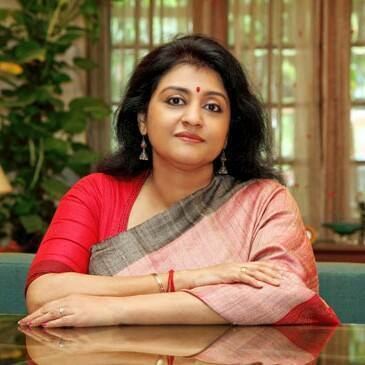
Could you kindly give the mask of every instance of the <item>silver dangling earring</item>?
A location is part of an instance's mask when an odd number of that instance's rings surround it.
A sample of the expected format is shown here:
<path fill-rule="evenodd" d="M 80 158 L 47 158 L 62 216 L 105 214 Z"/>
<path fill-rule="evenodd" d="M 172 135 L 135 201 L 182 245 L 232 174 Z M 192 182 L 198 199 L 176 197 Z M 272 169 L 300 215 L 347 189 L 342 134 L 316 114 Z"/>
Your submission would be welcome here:
<path fill-rule="evenodd" d="M 228 173 L 228 171 L 226 167 L 225 163 L 227 159 L 225 153 L 225 152 L 223 149 L 220 157 L 221 162 L 221 166 L 219 170 L 218 169 L 218 174 L 221 175 L 227 175 Z"/>
<path fill-rule="evenodd" d="M 142 149 L 141 154 L 139 156 L 139 160 L 146 161 L 150 160 L 149 159 L 147 152 L 146 153 L 147 144 L 143 135 L 142 134 L 142 138 L 141 145 L 140 145 Z"/>

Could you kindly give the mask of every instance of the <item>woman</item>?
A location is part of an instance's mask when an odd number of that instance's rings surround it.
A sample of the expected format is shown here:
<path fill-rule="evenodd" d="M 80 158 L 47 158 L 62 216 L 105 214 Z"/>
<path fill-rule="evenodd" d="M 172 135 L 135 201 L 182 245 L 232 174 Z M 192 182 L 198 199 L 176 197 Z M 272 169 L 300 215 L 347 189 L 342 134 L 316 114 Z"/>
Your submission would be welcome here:
<path fill-rule="evenodd" d="M 131 77 L 125 96 L 118 111 L 116 127 L 120 150 L 100 166 L 99 171 L 80 180 L 63 198 L 29 272 L 27 287 L 27 303 L 30 314 L 21 321 L 21 325 L 53 327 L 60 326 L 87 326 L 129 324 L 284 324 L 288 323 L 337 324 L 338 320 L 333 311 L 317 296 L 318 285 L 313 254 L 296 204 L 272 168 L 267 121 L 259 102 L 252 92 L 239 62 L 219 44 L 204 36 L 193 35 L 179 38 L 152 51 L 140 63 Z"/>

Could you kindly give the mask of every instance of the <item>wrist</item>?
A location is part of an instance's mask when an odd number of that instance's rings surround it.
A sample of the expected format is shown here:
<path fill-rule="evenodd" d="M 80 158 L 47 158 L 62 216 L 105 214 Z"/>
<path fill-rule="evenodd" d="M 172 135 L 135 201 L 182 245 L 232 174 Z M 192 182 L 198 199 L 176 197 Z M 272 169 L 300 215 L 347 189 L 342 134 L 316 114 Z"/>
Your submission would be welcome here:
<path fill-rule="evenodd" d="M 192 289 L 198 286 L 201 286 L 197 283 L 199 283 L 200 273 L 201 269 L 192 269 L 190 270 L 183 270 L 175 272 L 175 276 L 174 278 L 176 291 L 178 291 L 184 289 Z"/>

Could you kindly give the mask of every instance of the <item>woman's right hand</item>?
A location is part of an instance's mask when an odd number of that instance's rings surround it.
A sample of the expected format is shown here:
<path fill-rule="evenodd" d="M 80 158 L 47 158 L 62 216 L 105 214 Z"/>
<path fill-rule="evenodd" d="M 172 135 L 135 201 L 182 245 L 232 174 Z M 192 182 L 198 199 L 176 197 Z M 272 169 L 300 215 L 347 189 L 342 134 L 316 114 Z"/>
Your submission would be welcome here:
<path fill-rule="evenodd" d="M 188 270 L 180 273 L 187 276 L 186 280 L 190 283 L 189 288 L 191 289 L 195 287 L 210 285 L 239 283 L 248 285 L 257 288 L 262 288 L 265 283 L 274 286 L 280 286 L 282 276 L 283 268 L 278 264 L 271 261 L 252 261 L 254 262 L 236 263 L 225 263 L 193 270 Z"/>

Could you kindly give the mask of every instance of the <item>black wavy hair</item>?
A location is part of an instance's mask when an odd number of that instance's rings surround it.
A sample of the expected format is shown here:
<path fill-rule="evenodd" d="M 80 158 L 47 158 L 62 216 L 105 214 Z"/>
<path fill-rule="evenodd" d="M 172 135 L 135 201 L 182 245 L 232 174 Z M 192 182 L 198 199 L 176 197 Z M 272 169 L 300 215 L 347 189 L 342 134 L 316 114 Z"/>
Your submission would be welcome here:
<path fill-rule="evenodd" d="M 156 89 L 161 78 L 174 67 L 181 64 L 189 64 L 212 69 L 219 74 L 222 80 L 230 101 L 231 117 L 226 149 L 225 150 L 227 160 L 226 164 L 229 174 L 241 181 L 246 181 L 253 178 L 270 178 L 283 182 L 280 174 L 274 169 L 273 164 L 271 144 L 271 128 L 267 116 L 261 103 L 252 90 L 244 71 L 238 61 L 232 54 L 216 41 L 206 36 L 195 34 L 178 37 L 171 41 L 154 49 L 143 58 L 137 66 L 130 79 L 123 99 L 115 115 L 115 122 L 116 134 L 119 146 L 116 152 L 103 160 L 97 167 L 97 171 L 119 177 L 133 177 L 145 170 L 153 168 L 151 158 L 147 161 L 139 161 L 141 137 L 138 127 L 137 113 L 146 113 L 152 94 Z M 218 170 L 220 166 L 219 156 L 214 162 L 214 172 Z M 147 139 L 147 153 L 152 156 L 150 143 Z"/>

